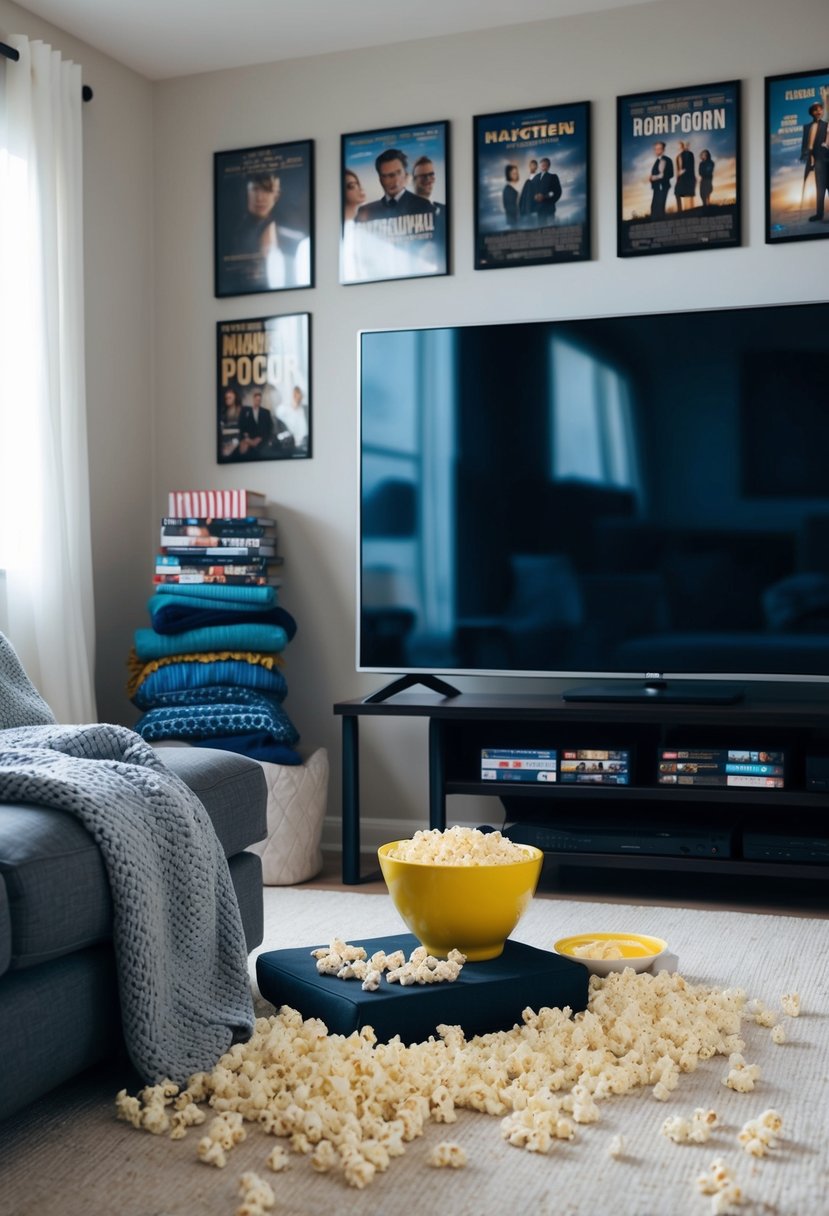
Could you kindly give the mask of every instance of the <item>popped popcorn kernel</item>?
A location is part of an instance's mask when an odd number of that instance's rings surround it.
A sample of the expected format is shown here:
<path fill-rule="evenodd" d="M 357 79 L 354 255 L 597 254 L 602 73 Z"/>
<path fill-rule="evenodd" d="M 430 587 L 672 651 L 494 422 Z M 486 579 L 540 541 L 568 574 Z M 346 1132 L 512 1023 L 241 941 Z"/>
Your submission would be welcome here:
<path fill-rule="evenodd" d="M 227 1158 L 224 1150 L 220 1144 L 209 1137 L 205 1135 L 199 1142 L 197 1148 L 197 1155 L 198 1159 L 206 1164 L 213 1165 L 219 1168 L 224 1168 L 227 1162 Z"/>
<path fill-rule="evenodd" d="M 155 1101 L 144 1107 L 141 1118 L 142 1126 L 152 1134 L 159 1135 L 168 1131 L 170 1127 L 170 1118 L 163 1106 Z"/>
<path fill-rule="evenodd" d="M 376 1171 L 376 1167 L 363 1157 L 357 1148 L 346 1146 L 341 1152 L 343 1171 L 346 1182 L 351 1186 L 363 1190 L 372 1180 Z"/>
<path fill-rule="evenodd" d="M 617 1134 L 611 1138 L 608 1148 L 608 1154 L 615 1159 L 619 1159 L 624 1156 L 624 1139 L 622 1135 Z"/>
<path fill-rule="evenodd" d="M 738 1184 L 732 1183 L 712 1196 L 710 1210 L 713 1216 L 727 1216 L 737 1206 L 741 1205 L 743 1201 L 742 1191 Z"/>
<path fill-rule="evenodd" d="M 204 1124 L 207 1115 L 194 1102 L 189 1102 L 175 1111 L 170 1118 L 170 1139 L 180 1139 L 184 1138 L 189 1127 Z"/>
<path fill-rule="evenodd" d="M 766 1007 L 763 1002 L 759 1000 L 751 1001 L 748 1009 L 752 1012 L 755 1023 L 764 1028 L 771 1028 L 777 1023 L 777 1015 L 775 1011 Z"/>
<path fill-rule="evenodd" d="M 116 1096 L 115 1102 L 117 1119 L 128 1122 L 135 1128 L 140 1128 L 142 1124 L 141 1103 L 137 1097 L 128 1095 L 126 1089 L 121 1089 Z"/>
<path fill-rule="evenodd" d="M 237 1210 L 236 1216 L 260 1216 L 275 1205 L 275 1196 L 270 1184 L 253 1171 L 248 1171 L 241 1175 L 239 1182 L 239 1192 L 243 1199 L 243 1203 Z"/>
<path fill-rule="evenodd" d="M 781 1134 L 783 1120 L 781 1115 L 776 1110 L 770 1109 L 763 1112 L 757 1119 L 751 1120 L 744 1124 L 737 1137 L 745 1152 L 754 1157 L 762 1157 L 767 1155 L 769 1149 L 776 1147 L 778 1138 Z"/>
<path fill-rule="evenodd" d="M 271 1171 L 276 1172 L 281 1172 L 285 1170 L 289 1167 L 289 1157 L 282 1145 L 277 1145 L 271 1151 L 266 1159 L 266 1164 Z"/>
<path fill-rule="evenodd" d="M 737 1092 L 745 1093 L 753 1091 L 756 1081 L 760 1078 L 761 1072 L 758 1064 L 748 1065 L 741 1054 L 735 1053 L 729 1057 L 729 1071 L 723 1078 L 723 1084 Z"/>
<path fill-rule="evenodd" d="M 335 1147 L 331 1141 L 327 1140 L 321 1140 L 316 1147 L 311 1156 L 311 1165 L 314 1170 L 321 1173 L 326 1173 L 335 1168 L 339 1161 L 339 1158 Z"/>
<path fill-rule="evenodd" d="M 707 1172 L 698 1176 L 697 1181 L 697 1188 L 701 1193 L 715 1196 L 721 1193 L 728 1193 L 739 1192 L 739 1188 L 734 1181 L 731 1171 L 722 1158 L 714 1158 Z M 728 1200 L 722 1211 L 727 1211 Z M 715 1209 L 712 1202 L 712 1211 Z M 739 1198 L 736 1202 L 740 1202 Z"/>
<path fill-rule="evenodd" d="M 772 1041 L 777 1045 L 781 1045 L 787 1041 L 786 1029 L 784 1022 L 780 1022 L 771 1028 L 770 1037 Z"/>
<path fill-rule="evenodd" d="M 427 1164 L 434 1168 L 449 1168 L 456 1169 L 466 1167 L 468 1159 L 465 1151 L 458 1143 L 444 1141 L 434 1147 L 427 1158 Z"/>
<path fill-rule="evenodd" d="M 800 1014 L 800 996 L 797 991 L 785 994 L 781 998 L 781 1008 L 786 1015 L 792 1017 L 798 1017 Z"/>

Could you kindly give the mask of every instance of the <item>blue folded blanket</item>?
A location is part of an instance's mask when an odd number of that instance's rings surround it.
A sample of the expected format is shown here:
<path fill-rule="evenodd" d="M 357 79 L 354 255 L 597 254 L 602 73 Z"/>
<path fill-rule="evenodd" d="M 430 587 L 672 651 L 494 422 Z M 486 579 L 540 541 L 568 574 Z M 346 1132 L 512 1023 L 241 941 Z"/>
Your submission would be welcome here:
<path fill-rule="evenodd" d="M 184 595 L 176 584 L 155 592 L 148 601 L 147 610 L 151 615 L 160 608 L 173 605 L 182 610 L 198 609 L 238 611 L 248 614 L 260 612 L 272 608 L 277 602 L 274 588 L 258 588 L 243 586 L 237 589 L 241 591 L 258 590 L 270 591 L 274 593 L 270 599 L 254 599 L 238 596 L 211 597 L 207 595 Z M 201 593 L 205 588 L 197 584 L 193 589 Z M 233 591 L 234 587 L 226 588 L 220 585 L 216 589 Z M 208 590 L 213 586 L 208 584 Z"/>
<path fill-rule="evenodd" d="M 171 739 L 204 740 L 239 735 L 262 734 L 268 744 L 294 744 L 300 737 L 294 725 L 283 708 L 277 704 L 255 706 L 230 703 L 163 707 L 151 709 L 141 717 L 133 729 L 149 742 Z"/>
<path fill-rule="evenodd" d="M 218 706 L 223 705 L 248 706 L 268 711 L 272 707 L 279 707 L 283 697 L 249 688 L 222 686 L 216 685 L 157 692 L 151 703 L 147 702 L 139 707 L 146 709 L 185 707 L 200 705 Z"/>
<path fill-rule="evenodd" d="M 264 586 L 240 584 L 184 584 L 173 583 L 164 585 L 163 594 L 188 599 L 198 598 L 213 601 L 233 600 L 264 605 L 271 605 L 277 602 L 277 588 L 273 586 Z"/>
<path fill-rule="evenodd" d="M 159 703 L 161 695 L 176 692 L 190 692 L 212 686 L 225 686 L 230 689 L 244 688 L 261 691 L 278 701 L 282 701 L 287 693 L 287 683 L 280 669 L 271 670 L 260 664 L 238 659 L 217 659 L 208 661 L 188 660 L 166 664 L 143 678 L 131 700 L 139 709 L 148 709 Z"/>
<path fill-rule="evenodd" d="M 208 607 L 197 606 L 195 601 L 157 595 L 151 598 L 148 604 L 153 629 L 159 634 L 172 635 L 216 625 L 249 624 L 274 624 L 284 628 L 289 642 L 296 633 L 297 623 L 290 613 L 280 606 L 262 606 L 254 603 L 229 607 L 230 601 L 215 603 Z"/>
<path fill-rule="evenodd" d="M 270 742 L 268 736 L 264 733 L 247 734 L 226 736 L 216 736 L 206 739 L 192 741 L 195 747 L 210 747 L 240 753 L 262 762 L 286 765 L 302 765 L 302 757 L 289 745 Z"/>
<path fill-rule="evenodd" d="M 198 653 L 227 650 L 234 651 L 279 652 L 283 650 L 288 640 L 286 632 L 280 625 L 252 624 L 215 625 L 171 635 L 162 635 L 149 628 L 136 629 L 134 636 L 136 654 L 140 660 L 144 661 L 181 654 Z"/>

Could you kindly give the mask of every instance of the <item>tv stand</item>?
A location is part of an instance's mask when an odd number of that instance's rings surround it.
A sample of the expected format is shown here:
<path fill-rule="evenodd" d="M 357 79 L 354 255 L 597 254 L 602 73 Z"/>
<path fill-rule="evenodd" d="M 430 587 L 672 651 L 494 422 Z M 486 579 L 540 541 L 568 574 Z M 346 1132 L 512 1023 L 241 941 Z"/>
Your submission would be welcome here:
<path fill-rule="evenodd" d="M 739 703 L 682 702 L 649 695 L 624 703 L 566 701 L 561 695 L 458 694 L 436 698 L 432 693 L 406 692 L 394 697 L 389 688 L 381 691 L 386 700 L 360 699 L 334 704 L 334 713 L 342 716 L 342 871 L 344 884 L 361 884 L 360 820 L 359 719 L 364 716 L 421 718 L 428 721 L 429 828 L 443 830 L 447 823 L 447 799 L 455 795 L 488 797 L 494 810 L 490 821 L 527 824 L 543 839 L 546 856 L 558 866 L 652 870 L 817 880 L 829 891 L 829 789 L 807 782 L 807 758 L 829 756 L 829 704 L 824 691 L 799 694 L 790 688 L 774 695 L 749 687 Z M 631 755 L 629 784 L 619 785 L 482 781 L 480 751 L 484 748 L 628 749 Z M 786 788 L 684 786 L 660 783 L 658 768 L 661 748 L 781 749 L 786 755 Z M 647 856 L 646 839 L 661 835 L 679 843 Z M 683 841 L 704 829 L 713 834 L 703 856 L 694 841 Z M 622 831 L 639 841 L 639 852 L 623 848 L 617 840 Z M 616 840 L 603 845 L 600 828 L 611 823 Z M 719 842 L 723 832 L 731 843 L 725 850 Z"/>
<path fill-rule="evenodd" d="M 606 684 L 589 685 L 565 690 L 562 695 L 564 700 L 570 702 L 601 702 L 618 703 L 622 702 L 718 705 L 733 704 L 743 699 L 745 694 L 742 686 L 725 682 L 683 681 L 672 684 L 660 677 L 639 682 L 619 680 Z"/>
<path fill-rule="evenodd" d="M 378 704 L 387 700 L 391 697 L 410 688 L 421 685 L 440 695 L 449 698 L 461 695 L 458 689 L 439 678 L 428 674 L 419 675 L 409 674 L 399 678 L 364 699 L 364 704 Z"/>

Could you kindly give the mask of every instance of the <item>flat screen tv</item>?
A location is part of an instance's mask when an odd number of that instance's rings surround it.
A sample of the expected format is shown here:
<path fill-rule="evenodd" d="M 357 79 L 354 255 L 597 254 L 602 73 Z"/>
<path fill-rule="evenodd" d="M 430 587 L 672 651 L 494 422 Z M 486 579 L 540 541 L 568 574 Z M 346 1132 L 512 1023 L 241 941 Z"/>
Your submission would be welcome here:
<path fill-rule="evenodd" d="M 612 681 L 828 680 L 829 671 L 829 302 L 364 332 L 359 336 L 361 459 L 359 546 L 358 670 L 384 673 L 590 677 Z"/>

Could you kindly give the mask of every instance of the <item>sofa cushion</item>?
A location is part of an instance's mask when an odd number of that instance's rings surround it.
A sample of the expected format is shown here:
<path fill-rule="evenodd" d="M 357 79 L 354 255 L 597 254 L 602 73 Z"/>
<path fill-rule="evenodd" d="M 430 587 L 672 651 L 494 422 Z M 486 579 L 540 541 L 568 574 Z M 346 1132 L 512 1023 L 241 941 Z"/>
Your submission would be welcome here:
<path fill-rule="evenodd" d="M 112 910 L 110 892 L 102 857 L 91 836 L 75 817 L 63 811 L 37 806 L 7 804 L 0 807 L 0 871 L 5 883 L 12 923 L 11 960 L 12 969 L 36 965 L 110 938 Z"/>

